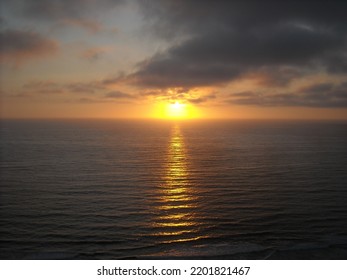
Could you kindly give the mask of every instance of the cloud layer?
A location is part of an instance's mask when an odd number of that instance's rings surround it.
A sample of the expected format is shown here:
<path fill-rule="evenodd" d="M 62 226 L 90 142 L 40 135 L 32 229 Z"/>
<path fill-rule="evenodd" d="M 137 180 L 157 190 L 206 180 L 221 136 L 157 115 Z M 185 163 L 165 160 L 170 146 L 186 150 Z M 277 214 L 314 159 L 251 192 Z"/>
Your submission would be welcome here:
<path fill-rule="evenodd" d="M 7 29 L 0 32 L 0 57 L 5 61 L 13 62 L 19 64 L 31 59 L 49 55 L 54 54 L 58 49 L 58 43 L 54 40 L 44 37 L 36 32 L 28 31 L 24 31 L 11 29 Z"/>
<path fill-rule="evenodd" d="M 280 106 L 324 108 L 343 108 L 347 107 L 347 82 L 336 85 L 329 83 L 325 83 L 317 84 L 301 88 L 293 92 L 277 92 L 269 94 L 265 94 L 253 91 L 234 93 L 230 94 L 229 99 L 226 100 L 227 104 L 248 105 L 266 107 Z"/>
<path fill-rule="evenodd" d="M 0 56 L 6 69 L 12 69 L 11 64 L 19 65 L 54 55 L 59 51 L 59 57 L 26 67 L 13 67 L 31 72 L 17 85 L 7 85 L 8 92 L 23 97 L 79 100 L 83 103 L 124 101 L 129 103 L 182 102 L 191 103 L 197 106 L 218 105 L 228 106 L 232 104 L 265 107 L 277 107 L 282 106 L 320 108 L 347 108 L 347 30 L 347 1 L 263 1 L 237 0 L 233 1 L 175 0 L 128 1 L 120 0 L 3 0 L 6 12 L 1 20 L 4 27 L 0 30 Z M 35 77 L 35 68 L 39 74 Z"/>
<path fill-rule="evenodd" d="M 347 10 L 347 5 L 343 2 L 325 1 L 321 2 L 269 1 L 206 1 L 159 1 L 161 8 L 144 6 L 145 13 L 149 16 L 154 17 L 156 25 L 155 34 L 162 37 L 170 33 L 174 36 L 180 36 L 185 39 L 179 43 L 173 45 L 164 52 L 157 54 L 140 64 L 138 70 L 131 76 L 141 85 L 160 88 L 169 87 L 186 86 L 190 87 L 221 84 L 241 78 L 252 73 L 261 73 L 270 77 L 289 67 L 295 67 L 298 73 L 303 69 L 311 72 L 323 70 L 336 73 L 345 73 L 347 67 L 346 52 L 346 34 L 347 18 L 343 11 Z"/>

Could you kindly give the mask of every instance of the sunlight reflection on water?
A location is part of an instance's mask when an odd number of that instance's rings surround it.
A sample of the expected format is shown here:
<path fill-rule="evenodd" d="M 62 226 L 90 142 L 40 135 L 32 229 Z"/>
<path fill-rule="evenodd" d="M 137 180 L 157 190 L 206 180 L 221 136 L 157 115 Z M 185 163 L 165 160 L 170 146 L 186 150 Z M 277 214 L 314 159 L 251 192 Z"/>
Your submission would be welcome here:
<path fill-rule="evenodd" d="M 153 225 L 158 230 L 155 235 L 164 237 L 168 235 L 169 239 L 162 240 L 162 243 L 175 243 L 196 240 L 200 239 L 199 230 L 200 223 L 197 219 L 195 210 L 198 206 L 194 186 L 192 183 L 187 152 L 179 124 L 175 124 L 172 128 L 167 154 L 167 159 L 164 168 L 165 168 L 163 184 L 159 187 L 160 204 L 157 209 L 159 214 Z"/>

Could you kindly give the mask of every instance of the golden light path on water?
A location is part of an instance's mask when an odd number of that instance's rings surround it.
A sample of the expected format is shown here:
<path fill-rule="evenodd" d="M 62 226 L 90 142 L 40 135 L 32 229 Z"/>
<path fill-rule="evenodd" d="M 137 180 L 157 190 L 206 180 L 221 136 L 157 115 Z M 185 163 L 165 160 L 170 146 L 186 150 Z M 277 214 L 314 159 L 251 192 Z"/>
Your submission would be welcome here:
<path fill-rule="evenodd" d="M 160 214 L 154 222 L 153 226 L 158 229 L 156 236 L 166 237 L 161 243 L 176 243 L 192 241 L 202 238 L 198 231 L 201 224 L 197 220 L 197 202 L 196 191 L 192 183 L 189 169 L 188 158 L 183 136 L 181 132 L 179 124 L 175 124 L 172 128 L 170 139 L 167 152 L 167 159 L 165 165 L 164 182 L 159 189 L 159 195 L 160 203 L 157 210 Z"/>

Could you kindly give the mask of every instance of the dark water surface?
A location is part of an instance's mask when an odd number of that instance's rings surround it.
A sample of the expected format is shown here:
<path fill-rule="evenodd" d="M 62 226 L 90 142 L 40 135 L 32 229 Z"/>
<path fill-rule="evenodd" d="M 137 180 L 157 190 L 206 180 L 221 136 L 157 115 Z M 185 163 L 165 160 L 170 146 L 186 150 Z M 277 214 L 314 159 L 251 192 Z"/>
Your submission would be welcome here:
<path fill-rule="evenodd" d="M 334 258 L 347 258 L 347 122 L 287 122 L 217 121 L 183 122 L 145 121 L 18 121 L 1 121 L 0 259 L 56 259 L 175 258 Z"/>

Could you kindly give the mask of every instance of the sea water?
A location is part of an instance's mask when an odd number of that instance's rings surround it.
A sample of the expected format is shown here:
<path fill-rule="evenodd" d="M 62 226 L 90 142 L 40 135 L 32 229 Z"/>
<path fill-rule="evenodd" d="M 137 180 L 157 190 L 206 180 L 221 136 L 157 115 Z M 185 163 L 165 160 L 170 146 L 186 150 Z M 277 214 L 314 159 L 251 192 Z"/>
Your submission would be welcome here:
<path fill-rule="evenodd" d="M 206 258 L 335 259 L 347 257 L 347 122 L 327 121 L 164 121 L 105 120 L 3 120 L 1 124 L 0 259 L 53 259 Z"/>

